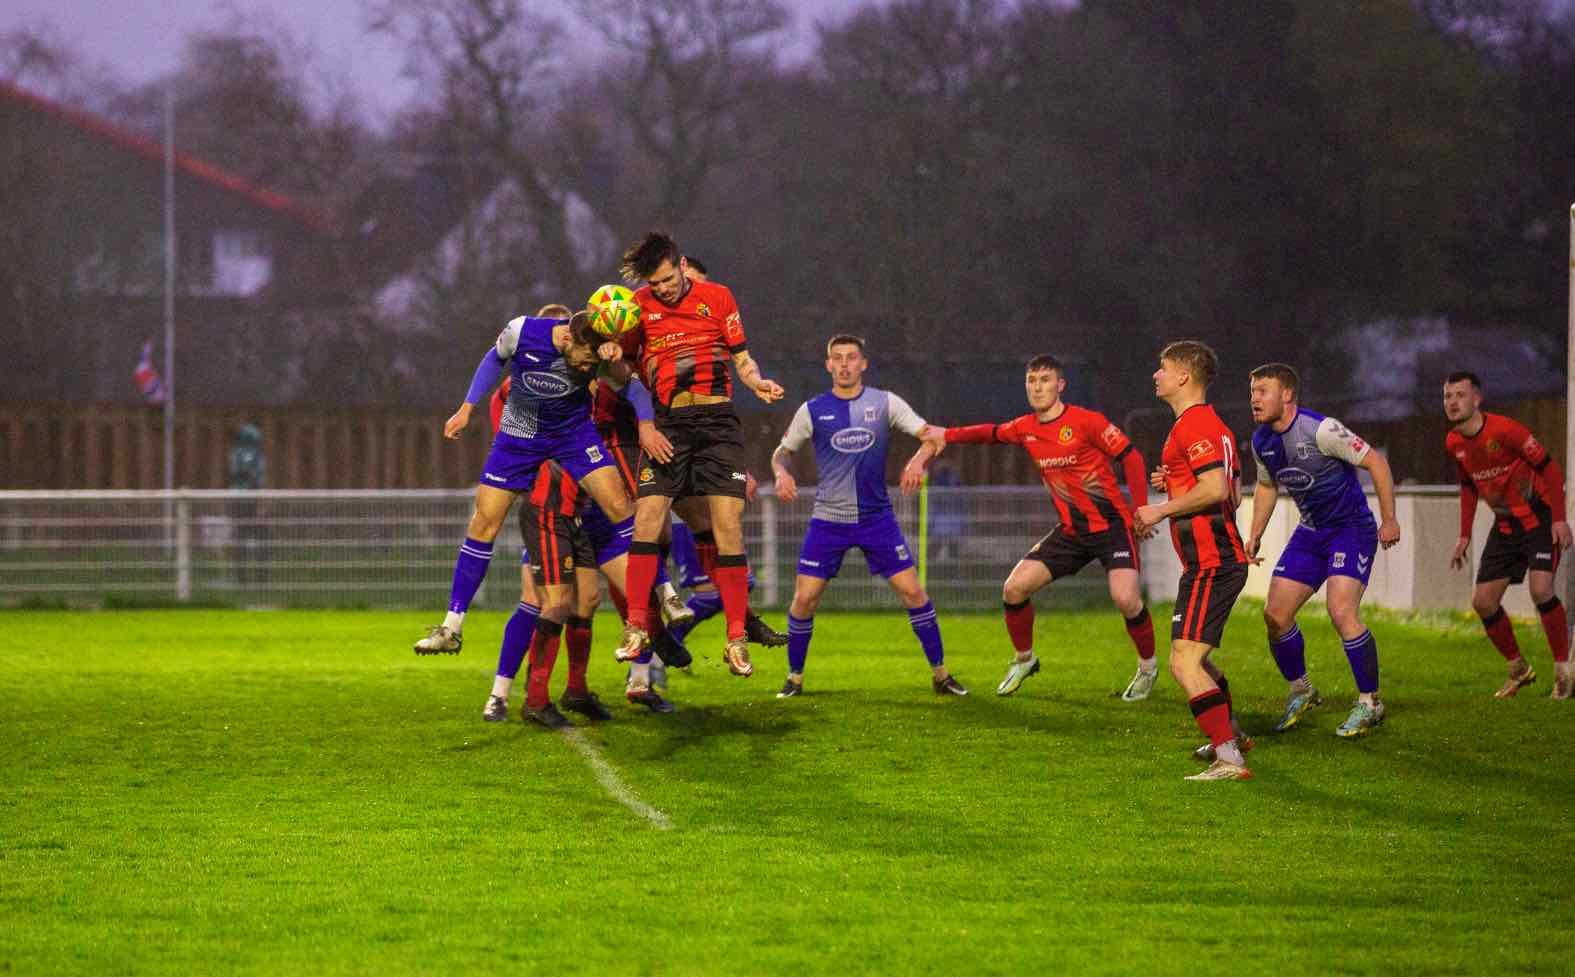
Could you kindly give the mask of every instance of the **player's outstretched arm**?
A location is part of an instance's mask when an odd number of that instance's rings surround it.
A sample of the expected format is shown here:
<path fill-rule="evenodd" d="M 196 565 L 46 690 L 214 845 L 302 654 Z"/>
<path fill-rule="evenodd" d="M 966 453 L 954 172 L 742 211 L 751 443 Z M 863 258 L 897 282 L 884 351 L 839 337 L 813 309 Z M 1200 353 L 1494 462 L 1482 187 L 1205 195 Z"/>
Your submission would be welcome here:
<path fill-rule="evenodd" d="M 774 479 L 774 487 L 776 496 L 786 502 L 797 501 L 797 489 L 796 480 L 787 467 L 791 451 L 784 445 L 780 444 L 773 453 L 771 463 Z"/>
<path fill-rule="evenodd" d="M 444 424 L 444 436 L 448 439 L 457 439 L 468 424 L 472 410 L 475 404 L 488 395 L 501 379 L 505 362 L 494 347 L 486 352 L 479 363 L 464 401 L 456 411 Z"/>

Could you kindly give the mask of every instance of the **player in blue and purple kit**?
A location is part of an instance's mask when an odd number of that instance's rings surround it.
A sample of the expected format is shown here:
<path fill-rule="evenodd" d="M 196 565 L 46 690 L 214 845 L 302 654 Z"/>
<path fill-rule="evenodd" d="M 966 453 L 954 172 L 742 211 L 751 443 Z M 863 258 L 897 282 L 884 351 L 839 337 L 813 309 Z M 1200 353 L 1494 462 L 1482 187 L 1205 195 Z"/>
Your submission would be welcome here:
<path fill-rule="evenodd" d="M 517 495 L 532 488 L 542 462 L 554 460 L 599 504 L 613 523 L 624 552 L 633 532 L 633 507 L 593 423 L 588 386 L 600 364 L 621 360 L 621 349 L 592 330 L 590 313 L 582 312 L 566 319 L 522 316 L 510 321 L 480 362 L 464 401 L 444 425 L 445 438 L 457 439 L 469 421 L 473 406 L 491 393 L 507 367 L 511 374 L 511 390 L 477 489 L 475 505 L 455 567 L 446 620 L 414 645 L 417 654 L 459 653 L 464 616 L 490 564 L 494 541 Z"/>
<path fill-rule="evenodd" d="M 1293 498 L 1302 518 L 1274 569 L 1264 613 L 1270 649 L 1289 687 L 1285 711 L 1274 731 L 1290 730 L 1307 710 L 1323 701 L 1307 676 L 1303 636 L 1296 622 L 1297 611 L 1325 583 L 1328 613 L 1343 642 L 1360 697 L 1337 733 L 1344 738 L 1368 734 L 1384 720 L 1385 708 L 1379 696 L 1379 668 L 1375 639 L 1359 619 L 1359 605 L 1370 576 L 1377 546 L 1390 548 L 1399 541 L 1392 474 L 1385 458 L 1336 420 L 1298 406 L 1299 376 L 1289 365 L 1270 362 L 1250 372 L 1252 417 L 1259 425 L 1251 439 L 1258 472 L 1250 534 L 1244 550 L 1256 563 L 1261 539 L 1282 488 Z M 1368 470 L 1379 500 L 1380 520 L 1376 525 L 1355 469 Z"/>
<path fill-rule="evenodd" d="M 907 608 L 911 625 L 932 668 L 934 692 L 943 695 L 967 695 L 967 690 L 947 671 L 935 609 L 918 579 L 915 564 L 892 509 L 884 478 L 891 430 L 895 428 L 917 439 L 928 426 L 898 395 L 864 385 L 861 378 L 868 366 L 863 339 L 842 333 L 828 341 L 826 367 L 833 380 L 832 390 L 800 405 L 772 458 L 778 496 L 789 503 L 797 499 L 797 483 L 786 467 L 787 456 L 812 439 L 819 477 L 814 507 L 798 563 L 794 597 L 788 615 L 788 677 L 777 697 L 786 698 L 802 694 L 804 667 L 813 627 L 813 617 L 827 583 L 837 575 L 848 549 L 861 549 L 871 573 L 884 576 Z"/>

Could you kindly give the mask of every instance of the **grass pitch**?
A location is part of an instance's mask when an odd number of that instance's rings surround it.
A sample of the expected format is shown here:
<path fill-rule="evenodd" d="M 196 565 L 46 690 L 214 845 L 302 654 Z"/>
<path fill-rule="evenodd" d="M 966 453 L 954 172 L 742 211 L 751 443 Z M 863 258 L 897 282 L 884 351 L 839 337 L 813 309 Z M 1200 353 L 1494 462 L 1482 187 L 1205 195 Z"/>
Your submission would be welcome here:
<path fill-rule="evenodd" d="M 997 616 L 943 615 L 949 662 L 975 695 L 938 700 L 903 614 L 828 613 L 818 619 L 804 698 L 777 702 L 783 652 L 756 650 L 757 676 L 738 680 L 717 667 L 718 622 L 696 632 L 697 675 L 672 677 L 678 714 L 655 717 L 622 705 L 613 618 L 600 617 L 591 677 L 617 715 L 584 735 L 628 790 L 672 820 L 663 832 L 612 797 L 585 756 L 557 733 L 480 721 L 504 615 L 472 614 L 462 657 L 418 660 L 409 649 L 430 614 L 196 611 L 0 613 L 7 641 L 0 653 L 0 974 L 729 974 L 1571 974 L 1575 855 L 1570 823 L 1575 703 L 1547 700 L 1551 669 L 1541 633 L 1522 627 L 1520 640 L 1543 677 L 1515 701 L 1492 700 L 1503 666 L 1472 622 L 1375 620 L 1390 718 L 1375 736 L 1349 743 L 1331 735 L 1355 692 L 1328 622 L 1304 616 L 1314 680 L 1330 699 L 1290 735 L 1258 735 L 1252 783 L 1183 783 L 1199 738 L 1180 691 L 1167 676 L 1146 704 L 1113 699 L 1132 671 L 1131 650 L 1115 612 L 1041 613 L 1037 638 L 1046 668 L 1010 700 L 992 695 L 1008 656 Z M 1261 734 L 1277 719 L 1283 693 L 1250 604 L 1233 620 L 1221 655 L 1246 726 Z"/>

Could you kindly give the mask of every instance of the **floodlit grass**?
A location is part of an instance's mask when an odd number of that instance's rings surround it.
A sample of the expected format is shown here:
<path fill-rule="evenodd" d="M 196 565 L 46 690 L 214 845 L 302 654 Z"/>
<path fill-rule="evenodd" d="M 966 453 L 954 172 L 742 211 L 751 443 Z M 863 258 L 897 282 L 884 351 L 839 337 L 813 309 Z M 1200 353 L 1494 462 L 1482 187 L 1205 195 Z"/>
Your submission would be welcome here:
<path fill-rule="evenodd" d="M 1390 718 L 1381 732 L 1355 743 L 1331 735 L 1353 694 L 1350 674 L 1328 622 L 1305 616 L 1314 679 L 1331 699 L 1291 735 L 1258 737 L 1252 783 L 1183 783 L 1199 738 L 1181 693 L 1167 677 L 1146 704 L 1113 699 L 1132 671 L 1131 650 L 1114 611 L 1041 614 L 1037 632 L 1046 668 L 1010 700 L 992 695 L 1008 656 L 997 616 L 943 615 L 949 662 L 975 695 L 938 700 L 903 614 L 826 614 L 818 621 L 804 698 L 777 702 L 783 653 L 757 650 L 757 676 L 738 680 L 716 667 L 719 623 L 696 633 L 697 675 L 673 675 L 674 716 L 639 714 L 608 694 L 617 719 L 586 734 L 628 788 L 673 820 L 663 833 L 613 799 L 569 741 L 531 726 L 480 722 L 503 615 L 473 614 L 461 657 L 418 660 L 409 649 L 430 614 L 198 611 L 0 613 L 8 640 L 0 654 L 0 974 L 945 974 L 1570 974 L 1575 872 L 1570 826 L 1575 704 L 1547 700 L 1551 668 L 1541 633 L 1524 627 L 1520 639 L 1544 678 L 1515 701 L 1491 700 L 1503 666 L 1473 623 L 1376 619 Z M 1220 655 L 1247 727 L 1261 733 L 1277 718 L 1284 688 L 1264 649 L 1256 607 L 1241 608 Z M 591 684 L 609 693 L 621 684 L 611 617 L 600 617 Z"/>

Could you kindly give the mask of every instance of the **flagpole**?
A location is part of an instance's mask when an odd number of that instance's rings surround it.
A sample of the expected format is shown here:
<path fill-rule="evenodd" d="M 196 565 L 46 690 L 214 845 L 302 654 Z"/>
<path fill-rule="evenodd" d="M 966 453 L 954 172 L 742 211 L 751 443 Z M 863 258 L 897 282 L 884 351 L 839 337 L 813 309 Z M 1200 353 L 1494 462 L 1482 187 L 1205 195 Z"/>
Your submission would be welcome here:
<path fill-rule="evenodd" d="M 164 375 L 165 396 L 163 417 L 164 489 L 170 493 L 174 487 L 175 358 L 174 300 L 176 248 L 174 216 L 174 111 L 173 80 L 166 83 L 164 94 L 164 335 L 165 356 Z"/>

